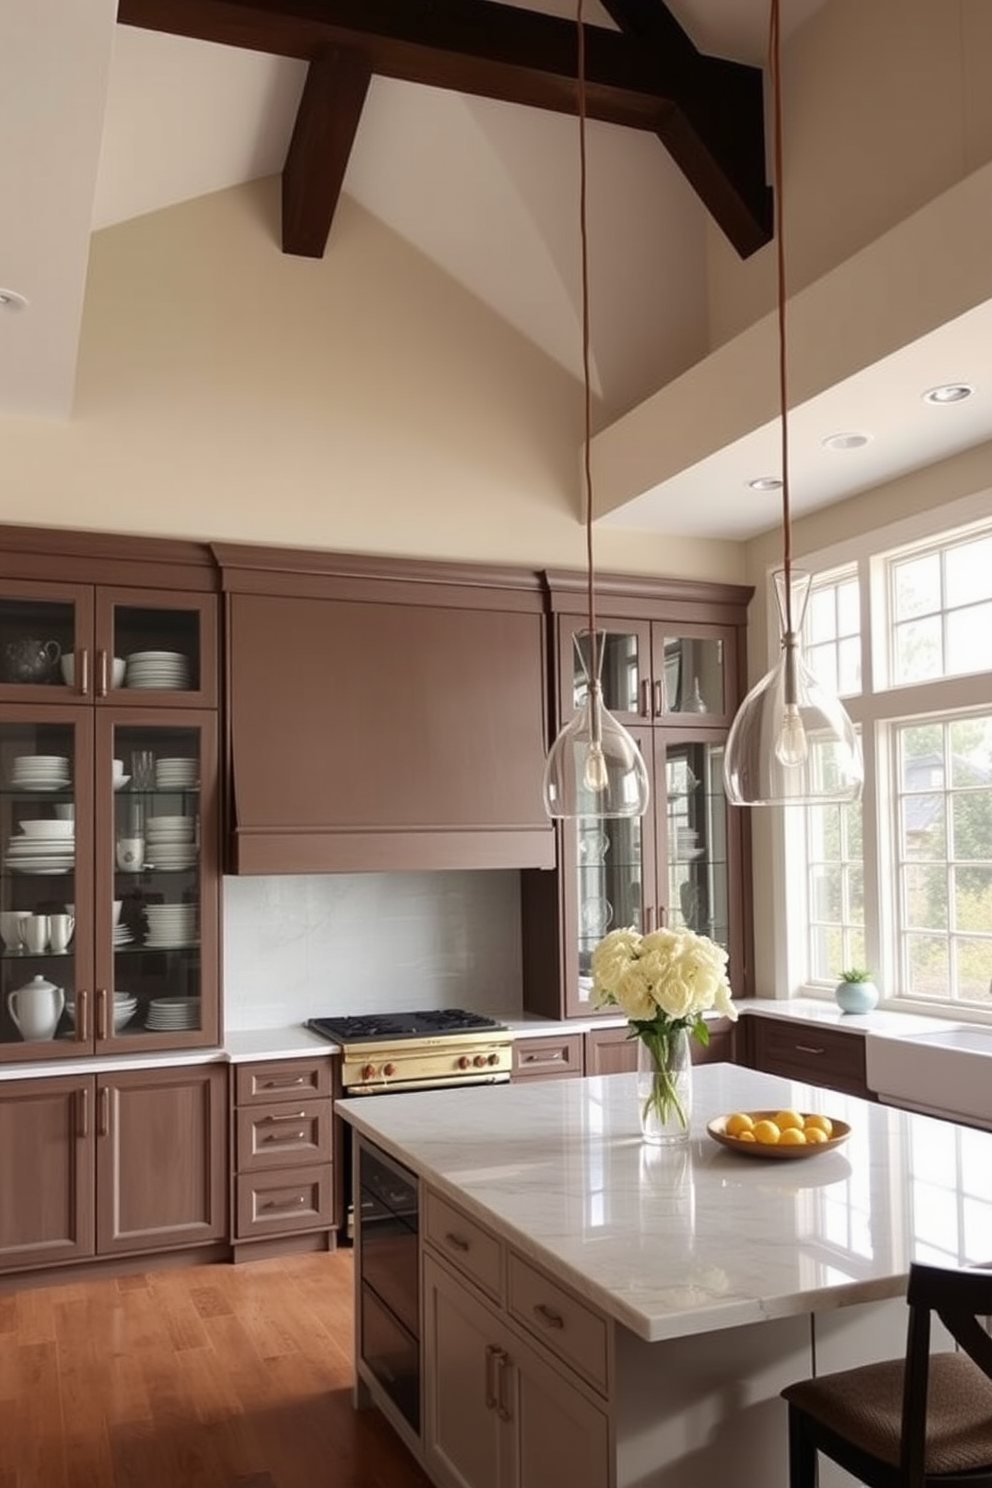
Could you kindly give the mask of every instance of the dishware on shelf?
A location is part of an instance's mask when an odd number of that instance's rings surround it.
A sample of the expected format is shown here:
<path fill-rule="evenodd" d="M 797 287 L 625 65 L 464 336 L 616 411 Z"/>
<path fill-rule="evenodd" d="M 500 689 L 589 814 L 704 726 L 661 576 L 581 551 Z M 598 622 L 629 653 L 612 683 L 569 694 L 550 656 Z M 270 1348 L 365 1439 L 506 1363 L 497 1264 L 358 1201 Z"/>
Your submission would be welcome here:
<path fill-rule="evenodd" d="M 42 818 L 22 820 L 19 825 L 20 830 L 25 838 L 60 840 L 72 839 L 74 835 L 74 822 L 70 820 Z"/>
<path fill-rule="evenodd" d="M 145 1022 L 146 1029 L 153 1031 L 178 1031 L 198 1028 L 200 1021 L 200 998 L 166 998 L 152 999 L 149 1004 Z"/>
<path fill-rule="evenodd" d="M 128 688 L 189 690 L 191 684 L 191 668 L 188 658 L 181 653 L 169 651 L 143 651 L 131 653 L 127 658 L 126 681 Z"/>
<path fill-rule="evenodd" d="M 44 914 L 26 914 L 21 918 L 19 927 L 21 940 L 26 950 L 35 954 L 39 954 L 45 951 L 49 945 L 51 929 L 49 916 Z"/>
<path fill-rule="evenodd" d="M 115 992 L 113 1000 L 112 1022 L 114 1033 L 119 1032 L 133 1019 L 138 1007 L 138 998 L 133 994 L 125 992 Z M 70 1024 L 75 1025 L 75 1004 L 74 999 L 67 999 L 65 1005 L 65 1015 Z"/>
<path fill-rule="evenodd" d="M 51 951 L 56 954 L 62 954 L 67 950 L 74 934 L 75 920 L 73 915 L 67 913 L 49 914 L 49 942 Z"/>
<path fill-rule="evenodd" d="M 43 641 L 34 637 L 21 637 L 10 641 L 4 646 L 3 657 L 5 677 L 7 681 L 40 684 L 52 681 L 61 656 L 61 645 L 53 639 Z"/>
<path fill-rule="evenodd" d="M 156 783 L 155 764 L 155 756 L 151 750 L 134 750 L 131 754 L 131 778 L 136 790 L 149 790 L 154 788 Z"/>
<path fill-rule="evenodd" d="M 25 1041 L 49 1040 L 53 1038 L 65 1005 L 65 996 L 63 990 L 39 974 L 23 986 L 9 993 L 7 999 L 7 1008 L 12 1020 Z"/>
<path fill-rule="evenodd" d="M 197 760 L 183 757 L 177 758 L 162 758 L 157 761 L 155 770 L 156 786 L 160 789 L 172 789 L 180 790 L 197 787 L 199 776 L 199 764 Z"/>
<path fill-rule="evenodd" d="M 69 758 L 62 756 L 27 755 L 15 757 L 12 764 L 10 782 L 14 788 L 29 791 L 51 791 L 63 789 L 70 784 Z"/>
<path fill-rule="evenodd" d="M 10 911 L 0 911 L 0 937 L 3 941 L 5 949 L 9 952 L 18 952 L 22 950 L 22 943 L 20 933 L 20 922 L 24 915 L 24 911 L 12 910 Z"/>
<path fill-rule="evenodd" d="M 606 833 L 602 831 L 581 833 L 579 840 L 578 848 L 580 862 L 586 865 L 601 865 L 604 861 L 609 848 L 609 839 Z"/>

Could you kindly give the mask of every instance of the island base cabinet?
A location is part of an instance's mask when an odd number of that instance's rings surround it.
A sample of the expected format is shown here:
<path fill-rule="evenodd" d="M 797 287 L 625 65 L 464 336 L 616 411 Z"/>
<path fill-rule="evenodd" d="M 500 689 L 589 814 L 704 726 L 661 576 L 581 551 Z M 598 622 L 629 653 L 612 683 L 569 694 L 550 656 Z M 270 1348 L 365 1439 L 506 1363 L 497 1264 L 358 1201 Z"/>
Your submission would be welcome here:
<path fill-rule="evenodd" d="M 504 1319 L 431 1257 L 424 1257 L 425 1395 L 423 1442 L 425 1468 L 439 1488 L 548 1488 L 548 1484 L 568 1484 L 570 1488 L 613 1488 L 609 1419 L 587 1391 L 553 1368 Z"/>

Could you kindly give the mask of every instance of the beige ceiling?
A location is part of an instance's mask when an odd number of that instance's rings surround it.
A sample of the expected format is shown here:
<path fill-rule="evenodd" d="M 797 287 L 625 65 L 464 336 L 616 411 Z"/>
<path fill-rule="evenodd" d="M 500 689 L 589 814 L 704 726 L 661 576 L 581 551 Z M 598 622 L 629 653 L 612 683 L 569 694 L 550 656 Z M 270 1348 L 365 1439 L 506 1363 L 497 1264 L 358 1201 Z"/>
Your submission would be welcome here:
<path fill-rule="evenodd" d="M 0 418 L 71 418 L 76 354 L 90 232 L 282 169 L 304 75 L 304 64 L 117 26 L 115 0 L 7 0 L 0 63 L 0 135 L 5 147 L 0 285 L 26 296 L 28 308 L 0 314 Z M 656 447 L 666 408 L 651 397 L 669 386 L 685 391 L 707 366 L 706 212 L 654 136 L 604 125 L 589 125 L 590 233 L 593 377 L 603 404 L 605 501 L 616 524 L 741 538 L 776 521 L 776 501 L 741 502 L 743 475 L 763 474 L 775 460 L 774 421 L 758 406 L 748 426 L 722 428 L 712 447 L 673 451 Z M 375 78 L 366 103 L 343 189 L 575 375 L 580 374 L 576 123 L 570 118 Z M 893 354 L 833 388 L 811 387 L 801 415 L 816 434 L 869 425 L 878 432 L 862 465 L 824 457 L 810 434 L 801 485 L 811 506 L 837 499 L 856 487 L 992 436 L 992 399 L 973 400 L 967 419 L 920 422 L 916 400 L 906 425 L 893 389 L 967 375 L 992 388 L 988 315 L 980 321 L 969 316 L 915 347 L 904 364 Z M 670 0 L 670 7 L 700 49 L 760 66 L 766 45 L 767 0 Z M 787 0 L 786 23 L 794 30 L 830 0 Z M 572 0 L 543 0 L 539 8 L 570 16 Z M 586 20 L 610 25 L 591 0 Z M 635 456 L 622 447 L 633 427 Z"/>

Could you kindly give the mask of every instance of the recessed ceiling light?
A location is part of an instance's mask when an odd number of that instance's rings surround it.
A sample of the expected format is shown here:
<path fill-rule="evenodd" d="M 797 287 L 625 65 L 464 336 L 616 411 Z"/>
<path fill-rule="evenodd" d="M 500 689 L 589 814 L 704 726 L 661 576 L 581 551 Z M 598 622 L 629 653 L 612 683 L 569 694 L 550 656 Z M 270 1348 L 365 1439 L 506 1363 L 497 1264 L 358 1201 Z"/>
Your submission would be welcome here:
<path fill-rule="evenodd" d="M 0 288 L 0 311 L 16 312 L 27 308 L 28 304 L 26 297 L 14 290 L 7 288 Z"/>
<path fill-rule="evenodd" d="M 781 479 L 777 477 L 767 476 L 755 478 L 747 482 L 749 488 L 759 492 L 767 492 L 781 489 L 783 483 Z"/>
<path fill-rule="evenodd" d="M 923 394 L 923 401 L 938 406 L 960 402 L 970 398 L 976 390 L 973 385 L 962 382 L 940 385 L 932 388 Z"/>
<path fill-rule="evenodd" d="M 823 446 L 828 449 L 842 451 L 855 449 L 863 447 L 871 440 L 872 435 L 861 432 L 839 432 L 826 437 L 821 441 Z"/>

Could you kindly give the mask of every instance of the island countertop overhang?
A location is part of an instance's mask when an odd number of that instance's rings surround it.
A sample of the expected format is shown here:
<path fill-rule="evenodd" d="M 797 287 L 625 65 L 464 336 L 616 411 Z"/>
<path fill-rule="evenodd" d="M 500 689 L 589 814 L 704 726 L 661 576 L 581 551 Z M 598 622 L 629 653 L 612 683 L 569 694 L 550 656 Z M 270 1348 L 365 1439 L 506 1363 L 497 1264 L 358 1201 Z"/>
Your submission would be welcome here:
<path fill-rule="evenodd" d="M 957 1153 L 955 1174 L 941 1155 L 951 1192 L 978 1183 L 979 1191 L 968 1194 L 972 1211 L 986 1216 L 957 1236 L 954 1262 L 992 1261 L 992 1175 L 992 1135 L 725 1064 L 696 1068 L 692 1140 L 679 1149 L 653 1149 L 639 1138 L 634 1075 L 381 1096 L 341 1101 L 337 1110 L 361 1133 L 415 1171 L 423 1181 L 636 1335 L 649 1342 L 898 1296 L 913 1258 L 933 1259 L 928 1212 L 921 1212 L 913 1159 L 936 1144 Z M 787 1106 L 834 1114 L 852 1125 L 850 1142 L 833 1151 L 793 1161 L 747 1157 L 729 1152 L 706 1136 L 706 1120 L 730 1110 Z"/>

